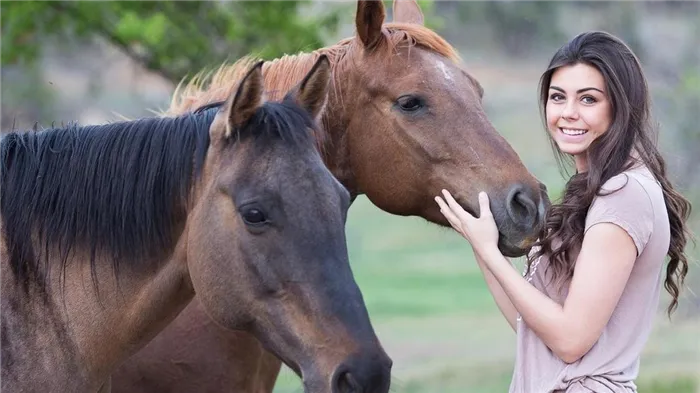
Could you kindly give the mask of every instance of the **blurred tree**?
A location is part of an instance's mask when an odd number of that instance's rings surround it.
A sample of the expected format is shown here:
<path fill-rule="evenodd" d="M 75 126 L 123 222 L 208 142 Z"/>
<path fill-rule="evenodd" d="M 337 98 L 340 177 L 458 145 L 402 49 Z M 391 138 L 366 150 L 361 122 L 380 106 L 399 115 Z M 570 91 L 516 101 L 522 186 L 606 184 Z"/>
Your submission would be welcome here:
<path fill-rule="evenodd" d="M 47 83 L 37 83 L 38 80 L 42 80 L 41 71 L 36 64 L 31 64 L 25 67 L 3 67 L 0 71 L 2 79 L 2 104 L 0 108 L 0 133 L 12 131 L 16 127 L 20 129 L 33 123 L 40 119 L 48 119 L 53 118 L 55 114 L 53 105 L 54 93 Z"/>
<path fill-rule="evenodd" d="M 664 108 L 671 123 L 671 132 L 673 136 L 670 142 L 672 151 L 668 153 L 681 160 L 676 167 L 672 167 L 678 178 L 679 183 L 698 200 L 700 200 L 700 155 L 700 128 L 697 121 L 697 115 L 700 108 L 700 63 L 696 58 L 694 62 L 687 61 L 678 72 L 678 79 L 676 85 L 670 85 L 661 97 Z M 700 45 L 700 39 L 694 40 Z"/>
<path fill-rule="evenodd" d="M 540 44 L 544 42 L 563 42 L 565 36 L 556 22 L 561 5 L 556 2 L 542 1 L 469 1 L 467 2 L 458 2 L 456 11 L 459 18 L 465 25 L 487 21 L 492 27 L 492 31 L 499 42 L 511 55 L 517 56 L 527 53 L 534 44 Z"/>
<path fill-rule="evenodd" d="M 436 2 L 441 0 L 416 0 L 420 7 L 424 17 L 425 26 L 432 29 L 440 29 L 443 25 L 444 21 L 442 17 L 435 13 Z M 389 21 L 393 21 L 393 0 L 382 0 L 384 4 L 387 13 L 386 20 Z M 353 11 L 354 9 L 354 3 L 353 5 Z"/>
<path fill-rule="evenodd" d="M 70 1 L 1 1 L 0 8 L 2 31 L 2 65 L 30 64 L 38 59 L 42 44 L 48 38 L 62 40 L 87 40 L 97 36 L 106 40 L 149 69 L 176 83 L 189 74 L 213 67 L 226 60 L 233 60 L 252 52 L 264 58 L 268 58 L 322 46 L 324 33 L 334 34 L 338 25 L 338 9 L 326 7 L 312 15 L 301 15 L 300 8 L 310 1 L 181 1 L 173 2 L 151 1 L 78 2 Z"/>
<path fill-rule="evenodd" d="M 503 2 L 483 2 L 486 19 L 495 20 L 495 26 L 502 26 L 495 29 L 499 39 L 509 52 L 514 55 L 520 55 L 529 51 L 533 43 L 540 41 L 558 42 L 564 39 L 562 32 L 557 24 L 552 22 L 557 20 L 558 7 L 549 1 Z M 508 25 L 508 29 L 501 28 Z"/>

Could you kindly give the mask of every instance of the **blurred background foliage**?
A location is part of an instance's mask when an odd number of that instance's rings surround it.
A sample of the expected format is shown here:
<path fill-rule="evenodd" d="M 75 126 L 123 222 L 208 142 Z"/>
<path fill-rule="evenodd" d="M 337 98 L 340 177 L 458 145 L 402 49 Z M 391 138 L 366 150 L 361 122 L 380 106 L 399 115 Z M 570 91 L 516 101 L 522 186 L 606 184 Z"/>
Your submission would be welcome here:
<path fill-rule="evenodd" d="M 36 61 L 45 38 L 51 37 L 60 41 L 84 41 L 98 37 L 117 47 L 150 70 L 176 82 L 193 70 L 203 69 L 226 59 L 236 59 L 251 52 L 258 53 L 261 57 L 270 58 L 291 49 L 298 50 L 314 48 L 323 45 L 324 33 L 334 33 L 338 24 L 338 10 L 331 9 L 326 13 L 305 17 L 296 11 L 305 1 L 278 1 L 272 6 L 269 2 L 239 1 L 222 3 L 215 1 L 113 1 L 107 2 L 83 1 L 2 1 L 2 31 L 3 35 L 2 64 L 29 63 Z"/>
<path fill-rule="evenodd" d="M 269 59 L 332 44 L 354 33 L 355 1 L 79 1 L 0 1 L 0 20 L 2 32 L 1 131 L 70 122 L 101 123 L 118 119 L 117 113 L 133 117 L 152 115 L 150 111 L 166 107 L 176 84 L 187 77 L 250 53 Z M 700 129 L 697 116 L 700 111 L 700 1 L 444 1 L 420 0 L 427 23 L 459 50 L 467 68 L 485 87 L 484 103 L 488 116 L 537 177 L 547 184 L 552 198 L 556 201 L 565 181 L 556 166 L 539 117 L 536 93 L 538 78 L 555 50 L 572 36 L 584 30 L 606 30 L 621 37 L 636 51 L 648 76 L 653 99 L 653 112 L 659 124 L 659 141 L 673 181 L 695 206 L 691 222 L 696 234 L 700 228 L 697 210 L 700 203 Z M 353 269 L 381 341 L 394 360 L 394 392 L 507 392 L 514 357 L 514 336 L 493 303 L 466 242 L 449 230 L 440 229 L 417 218 L 395 217 L 380 211 L 361 196 L 350 210 L 347 231 Z M 679 310 L 670 322 L 662 313 L 669 298 L 662 298 L 656 327 L 642 359 L 639 392 L 700 393 L 700 268 L 697 248 L 690 243 L 691 271 Z M 298 378 L 285 368 L 275 392 L 301 392 Z M 391 1 L 384 1 L 391 20 Z"/>

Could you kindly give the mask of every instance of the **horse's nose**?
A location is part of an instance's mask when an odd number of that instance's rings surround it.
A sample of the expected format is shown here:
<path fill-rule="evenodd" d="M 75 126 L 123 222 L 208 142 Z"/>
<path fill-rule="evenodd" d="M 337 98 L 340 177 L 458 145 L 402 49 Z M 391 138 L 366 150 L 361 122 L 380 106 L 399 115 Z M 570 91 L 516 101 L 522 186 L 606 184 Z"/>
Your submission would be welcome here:
<path fill-rule="evenodd" d="M 390 358 L 382 351 L 370 355 L 354 356 L 347 360 L 340 366 L 335 371 L 332 382 L 332 393 L 388 393 L 390 386 L 390 377 L 392 362 Z"/>
<path fill-rule="evenodd" d="M 506 210 L 509 217 L 514 224 L 522 229 L 531 230 L 537 223 L 540 208 L 542 201 L 540 196 L 541 190 L 535 190 L 522 184 L 515 184 L 509 191 L 506 201 Z"/>

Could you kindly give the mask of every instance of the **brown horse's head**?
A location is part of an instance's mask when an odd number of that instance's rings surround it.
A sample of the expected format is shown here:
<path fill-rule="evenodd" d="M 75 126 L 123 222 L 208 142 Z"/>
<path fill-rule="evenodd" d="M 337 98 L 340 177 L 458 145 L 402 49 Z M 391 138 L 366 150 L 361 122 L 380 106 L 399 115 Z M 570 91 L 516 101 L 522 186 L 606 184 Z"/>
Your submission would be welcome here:
<path fill-rule="evenodd" d="M 487 191 L 500 234 L 499 247 L 506 256 L 520 256 L 527 252 L 535 240 L 549 202 L 543 185 L 529 172 L 513 149 L 488 120 L 482 104 L 483 89 L 475 78 L 468 73 L 456 52 L 443 38 L 423 25 L 423 14 L 414 0 L 394 1 L 393 22 L 386 23 L 383 1 L 358 1 L 355 19 L 357 35 L 311 53 L 288 56 L 264 63 L 265 91 L 276 97 L 298 82 L 320 54 L 326 54 L 331 60 L 332 84 L 322 118 L 327 138 L 318 140 L 324 160 L 334 175 L 354 196 L 365 194 L 378 207 L 393 214 L 419 216 L 444 226 L 449 226 L 434 200 L 444 188 L 451 192 L 467 211 L 478 215 L 478 192 Z M 219 99 L 230 91 L 230 80 L 237 80 L 253 59 L 245 58 L 229 66 L 223 66 L 213 75 L 207 89 L 200 86 L 202 81 L 197 77 L 175 93 L 168 112 L 178 114 Z"/>
<path fill-rule="evenodd" d="M 187 224 L 187 260 L 192 283 L 201 302 L 212 319 L 225 327 L 252 331 L 266 347 L 302 376 L 309 392 L 347 391 L 388 392 L 391 361 L 381 347 L 370 323 L 363 300 L 349 266 L 344 227 L 351 196 L 324 166 L 311 133 L 315 118 L 325 103 L 330 73 L 329 61 L 322 56 L 302 82 L 280 103 L 264 102 L 261 64 L 256 65 L 242 80 L 238 89 L 222 106 L 211 126 L 209 152 L 204 166 L 203 181 L 196 204 Z"/>
<path fill-rule="evenodd" d="M 356 16 L 357 35 L 347 42 L 347 50 L 337 66 L 335 81 L 338 86 L 330 92 L 329 108 L 324 119 L 328 126 L 343 122 L 349 187 L 355 194 L 364 193 L 378 207 L 388 212 L 401 215 L 417 215 L 442 225 L 448 225 L 433 199 L 444 189 L 450 191 L 468 212 L 478 214 L 478 191 L 486 191 L 501 234 L 499 244 L 503 254 L 519 257 L 531 247 L 543 220 L 547 199 L 540 182 L 528 171 L 507 141 L 496 131 L 486 115 L 482 103 L 483 90 L 475 78 L 465 70 L 453 48 L 437 34 L 423 26 L 423 14 L 415 1 L 394 1 L 394 22 L 384 24 L 385 12 L 382 1 L 359 1 Z M 342 119 L 332 114 L 334 110 L 343 111 Z"/>

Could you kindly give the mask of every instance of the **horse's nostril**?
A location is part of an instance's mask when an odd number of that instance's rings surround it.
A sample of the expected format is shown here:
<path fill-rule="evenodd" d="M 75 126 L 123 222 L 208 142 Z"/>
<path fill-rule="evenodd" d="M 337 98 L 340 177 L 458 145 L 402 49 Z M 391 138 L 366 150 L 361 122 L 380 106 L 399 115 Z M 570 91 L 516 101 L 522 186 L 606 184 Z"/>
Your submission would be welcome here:
<path fill-rule="evenodd" d="M 515 224 L 526 228 L 530 228 L 534 226 L 536 222 L 538 214 L 538 205 L 533 198 L 529 195 L 528 190 L 525 186 L 518 184 L 511 188 L 506 203 L 506 209 L 510 218 Z"/>
<path fill-rule="evenodd" d="M 360 392 L 359 386 L 352 376 L 349 372 L 343 372 L 339 374 L 334 387 L 334 392 L 341 393 L 356 393 Z"/>
<path fill-rule="evenodd" d="M 347 358 L 334 372 L 331 381 L 330 389 L 332 393 L 385 393 L 389 392 L 391 380 L 391 360 L 382 350 L 378 351 L 373 349 L 367 351 L 363 351 Z"/>
<path fill-rule="evenodd" d="M 512 207 L 518 217 L 527 217 L 529 214 L 529 208 L 528 210 L 529 200 L 524 195 L 524 194 L 520 192 L 516 194 L 514 199 L 512 203 Z"/>

